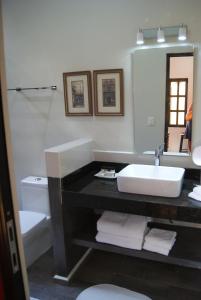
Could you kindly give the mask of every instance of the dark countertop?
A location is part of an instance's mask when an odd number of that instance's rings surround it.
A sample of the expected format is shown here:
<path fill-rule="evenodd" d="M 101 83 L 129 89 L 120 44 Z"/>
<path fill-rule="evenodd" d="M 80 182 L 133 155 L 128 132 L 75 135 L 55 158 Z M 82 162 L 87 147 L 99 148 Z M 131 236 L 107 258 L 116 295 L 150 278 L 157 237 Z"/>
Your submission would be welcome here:
<path fill-rule="evenodd" d="M 178 198 L 171 198 L 156 196 L 151 196 L 135 194 L 123 193 L 118 191 L 116 179 L 103 179 L 94 177 L 104 163 L 97 162 L 93 162 L 74 173 L 65 177 L 62 181 L 62 194 L 65 205 L 102 209 L 105 209 L 145 215 L 158 218 L 172 219 L 197 223 L 201 223 L 201 203 L 188 197 L 188 193 L 192 190 L 196 181 L 191 179 L 185 179 L 184 182 L 181 194 Z M 113 164 L 112 167 L 115 165 L 118 172 L 125 164 Z M 109 163 L 105 163 L 105 164 L 109 165 Z"/>

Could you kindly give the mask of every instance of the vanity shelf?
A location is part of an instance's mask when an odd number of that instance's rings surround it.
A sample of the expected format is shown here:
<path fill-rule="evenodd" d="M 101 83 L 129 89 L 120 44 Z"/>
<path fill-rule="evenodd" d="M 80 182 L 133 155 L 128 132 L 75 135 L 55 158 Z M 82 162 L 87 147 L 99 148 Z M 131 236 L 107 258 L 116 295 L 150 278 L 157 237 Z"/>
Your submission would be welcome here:
<path fill-rule="evenodd" d="M 162 228 L 177 231 L 178 235 L 175 244 L 168 257 L 163 255 L 143 250 L 142 251 L 132 250 L 107 244 L 99 243 L 95 241 L 97 215 L 106 210 L 128 213 L 147 216 L 157 219 L 169 219 L 201 224 L 201 203 L 192 199 L 188 198 L 188 194 L 192 189 L 196 182 L 195 178 L 185 178 L 181 195 L 177 198 L 158 197 L 124 193 L 120 193 L 117 188 L 117 183 L 115 179 L 96 178 L 94 175 L 103 168 L 114 169 L 118 172 L 128 164 L 122 164 L 96 161 L 89 164 L 60 180 L 55 178 L 49 178 L 48 180 L 52 213 L 52 221 L 54 229 L 54 242 L 55 262 L 57 270 L 57 274 L 64 276 L 70 272 L 85 252 L 87 248 L 91 248 L 130 256 L 142 259 L 201 270 L 201 229 L 197 228 L 185 227 L 161 224 L 151 224 Z M 187 170 L 186 175 L 190 172 Z"/>
<path fill-rule="evenodd" d="M 193 268 L 201 270 L 201 238 L 200 240 L 201 233 L 201 229 L 189 228 L 185 227 L 168 225 L 155 223 L 150 223 L 149 227 L 159 228 L 176 231 L 177 233 L 176 243 L 170 252 L 169 256 L 167 256 L 152 252 L 144 250 L 136 250 L 125 248 L 103 243 L 100 243 L 95 240 L 96 233 L 97 233 L 95 225 L 93 229 L 89 229 L 85 228 L 83 232 L 78 233 L 73 239 L 72 244 L 82 246 L 99 250 L 107 251 L 130 256 L 138 258 L 170 264 L 184 267 Z"/>

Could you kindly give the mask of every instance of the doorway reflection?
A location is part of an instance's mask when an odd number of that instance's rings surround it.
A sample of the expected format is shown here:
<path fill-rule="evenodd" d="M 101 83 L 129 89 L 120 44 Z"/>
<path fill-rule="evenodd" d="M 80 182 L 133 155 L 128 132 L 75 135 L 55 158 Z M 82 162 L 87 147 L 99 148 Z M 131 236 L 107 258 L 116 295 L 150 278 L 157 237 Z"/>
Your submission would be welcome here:
<path fill-rule="evenodd" d="M 165 134 L 165 151 L 171 152 L 190 153 L 191 151 L 192 127 L 192 114 L 193 92 L 193 53 L 172 53 L 167 55 L 167 69 L 166 92 L 166 111 Z"/>

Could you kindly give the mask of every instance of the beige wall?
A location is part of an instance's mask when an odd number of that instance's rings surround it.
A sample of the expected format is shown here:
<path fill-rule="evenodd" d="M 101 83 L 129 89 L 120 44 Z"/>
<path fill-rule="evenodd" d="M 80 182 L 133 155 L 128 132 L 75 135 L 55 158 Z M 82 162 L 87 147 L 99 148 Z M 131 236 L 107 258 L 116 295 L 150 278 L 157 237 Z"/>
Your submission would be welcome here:
<path fill-rule="evenodd" d="M 170 62 L 170 78 L 188 78 L 188 101 L 187 108 L 192 103 L 193 99 L 193 64 L 194 58 L 192 57 L 171 57 Z"/>

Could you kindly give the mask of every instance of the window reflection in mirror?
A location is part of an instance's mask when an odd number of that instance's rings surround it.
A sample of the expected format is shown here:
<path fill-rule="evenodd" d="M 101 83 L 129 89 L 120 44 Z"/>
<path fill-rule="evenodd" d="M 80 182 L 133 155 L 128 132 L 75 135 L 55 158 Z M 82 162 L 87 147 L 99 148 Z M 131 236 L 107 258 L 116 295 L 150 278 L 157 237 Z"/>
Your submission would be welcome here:
<path fill-rule="evenodd" d="M 192 128 L 192 113 L 193 91 L 193 53 L 192 52 L 188 53 L 167 53 L 167 68 L 166 91 L 166 111 L 165 134 L 165 151 L 170 152 L 174 152 L 187 153 L 191 152 Z"/>

